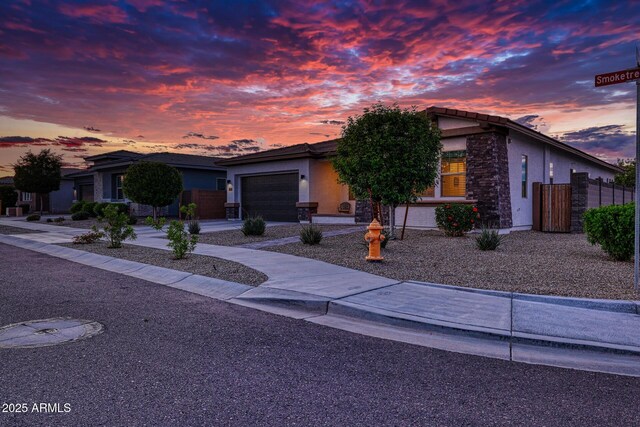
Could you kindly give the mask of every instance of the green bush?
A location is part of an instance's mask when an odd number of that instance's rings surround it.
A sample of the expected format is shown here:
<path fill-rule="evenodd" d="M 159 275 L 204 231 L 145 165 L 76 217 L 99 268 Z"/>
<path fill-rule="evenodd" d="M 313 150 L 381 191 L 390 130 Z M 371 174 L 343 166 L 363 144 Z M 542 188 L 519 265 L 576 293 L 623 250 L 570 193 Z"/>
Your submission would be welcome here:
<path fill-rule="evenodd" d="M 84 207 L 86 204 L 86 202 L 81 200 L 81 201 L 74 202 L 70 208 L 70 212 L 73 214 L 84 211 L 85 210 Z"/>
<path fill-rule="evenodd" d="M 54 219 L 53 218 L 53 222 L 57 223 L 61 223 L 65 221 L 65 218 L 63 217 L 58 217 Z"/>
<path fill-rule="evenodd" d="M 241 230 L 245 236 L 262 236 L 264 233 L 266 228 L 266 224 L 261 216 L 253 216 L 244 220 L 243 225 Z"/>
<path fill-rule="evenodd" d="M 584 230 L 587 235 L 587 241 L 593 245 L 599 244 L 606 253 L 614 259 L 618 261 L 625 261 L 630 260 L 634 253 L 634 220 L 635 210 L 634 203 L 629 203 L 624 205 L 613 205 L 590 209 L 585 212 L 584 217 Z"/>
<path fill-rule="evenodd" d="M 112 203 L 109 205 L 112 205 L 116 207 L 119 213 L 129 214 L 129 205 L 125 203 Z"/>
<path fill-rule="evenodd" d="M 167 236 L 169 240 L 168 246 L 172 249 L 175 259 L 182 259 L 189 253 L 193 252 L 197 243 L 199 235 L 196 235 L 187 233 L 183 222 L 175 220 L 171 221 L 167 231 Z"/>
<path fill-rule="evenodd" d="M 1 185 L 0 188 L 0 202 L 2 207 L 3 213 L 6 212 L 6 207 L 14 207 L 18 199 L 18 194 L 13 186 Z"/>
<path fill-rule="evenodd" d="M 166 223 L 166 218 L 164 217 L 158 217 L 158 218 L 154 220 L 154 218 L 150 216 L 148 216 L 145 220 L 145 224 L 157 230 L 157 231 L 161 231 L 164 226 Z"/>
<path fill-rule="evenodd" d="M 100 203 L 96 203 L 93 207 L 93 213 L 95 217 L 99 218 L 103 217 L 104 213 L 104 208 L 110 204 L 107 202 L 102 202 Z"/>
<path fill-rule="evenodd" d="M 86 203 L 85 203 L 82 210 L 87 213 L 90 217 L 95 217 L 97 216 L 94 211 L 96 206 L 100 203 L 96 202 L 88 202 Z"/>
<path fill-rule="evenodd" d="M 439 228 L 443 230 L 446 236 L 457 237 L 462 236 L 467 232 L 471 230 L 475 227 L 477 221 L 480 217 L 477 208 L 471 205 L 463 204 L 446 204 L 436 207 L 436 223 Z"/>
<path fill-rule="evenodd" d="M 96 242 L 103 237 L 104 237 L 104 233 L 101 232 L 94 228 L 93 230 L 83 234 L 73 237 L 73 244 L 90 244 Z"/>
<path fill-rule="evenodd" d="M 48 223 L 52 223 L 53 221 L 53 219 L 51 218 L 47 218 L 46 221 Z"/>
<path fill-rule="evenodd" d="M 130 215 L 129 214 L 128 221 L 128 225 L 136 225 L 138 221 L 138 218 L 136 216 Z"/>
<path fill-rule="evenodd" d="M 484 251 L 489 250 L 495 250 L 499 247 L 503 240 L 505 236 L 500 235 L 498 231 L 493 229 L 483 228 L 480 234 L 476 238 L 476 247 L 479 249 Z"/>
<path fill-rule="evenodd" d="M 300 232 L 300 239 L 303 244 L 314 245 L 320 243 L 323 237 L 323 234 L 319 227 L 318 227 L 311 224 L 307 226 L 303 226 Z"/>
<path fill-rule="evenodd" d="M 104 220 L 107 222 L 103 228 L 104 235 L 109 239 L 109 248 L 119 248 L 122 246 L 122 242 L 129 238 L 133 240 L 137 237 L 133 228 L 128 224 L 129 218 L 128 214 L 119 212 L 118 207 L 113 204 L 111 204 L 104 209 Z"/>
<path fill-rule="evenodd" d="M 41 218 L 39 214 L 31 214 L 26 217 L 26 221 L 39 221 Z"/>
<path fill-rule="evenodd" d="M 87 212 L 83 211 L 79 211 L 79 212 L 74 213 L 71 215 L 71 219 L 74 221 L 86 220 L 89 219 L 89 215 Z"/>

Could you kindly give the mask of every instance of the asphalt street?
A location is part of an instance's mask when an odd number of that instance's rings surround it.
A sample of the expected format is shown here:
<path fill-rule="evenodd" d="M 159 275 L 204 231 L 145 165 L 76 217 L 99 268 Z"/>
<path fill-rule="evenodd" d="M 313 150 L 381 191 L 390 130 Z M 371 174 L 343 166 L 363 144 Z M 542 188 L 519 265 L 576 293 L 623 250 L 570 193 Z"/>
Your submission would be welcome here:
<path fill-rule="evenodd" d="M 640 425 L 640 379 L 522 364 L 453 353 L 361 336 L 201 297 L 186 292 L 0 244 L 0 326 L 16 322 L 62 316 L 99 321 L 107 327 L 104 333 L 86 340 L 49 347 L 0 350 L 0 426 L 161 426 L 220 425 L 249 426 L 272 425 L 323 426 L 384 425 L 407 426 L 523 425 L 542 426 Z M 34 412 L 33 403 L 58 403 L 59 413 Z M 15 413 L 15 404 L 27 403 L 27 413 Z"/>

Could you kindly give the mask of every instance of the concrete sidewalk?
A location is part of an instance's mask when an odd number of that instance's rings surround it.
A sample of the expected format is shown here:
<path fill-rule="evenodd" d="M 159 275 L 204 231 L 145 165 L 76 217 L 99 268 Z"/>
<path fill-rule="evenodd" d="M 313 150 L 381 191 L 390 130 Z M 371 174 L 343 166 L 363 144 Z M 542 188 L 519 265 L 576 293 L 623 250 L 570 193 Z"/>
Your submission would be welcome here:
<path fill-rule="evenodd" d="M 401 282 L 322 262 L 279 253 L 232 247 L 199 244 L 195 253 L 238 262 L 265 273 L 270 279 L 256 288 L 118 259 L 110 259 L 78 250 L 51 245 L 45 240 L 47 233 L 0 236 L 0 242 L 14 245 L 179 288 L 235 303 L 344 330 L 448 350 L 523 362 L 640 376 L 640 302 L 580 299 L 530 295 L 482 290 L 416 282 Z M 165 239 L 143 236 L 129 244 L 168 250 Z M 28 227 L 41 224 L 22 223 Z M 60 227 L 48 225 L 58 231 Z"/>

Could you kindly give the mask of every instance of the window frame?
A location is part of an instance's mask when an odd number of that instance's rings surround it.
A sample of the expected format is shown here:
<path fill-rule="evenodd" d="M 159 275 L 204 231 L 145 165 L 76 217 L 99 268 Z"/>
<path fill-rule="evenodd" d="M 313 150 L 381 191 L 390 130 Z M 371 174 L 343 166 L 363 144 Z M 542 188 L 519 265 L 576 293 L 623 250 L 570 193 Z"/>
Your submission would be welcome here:
<path fill-rule="evenodd" d="M 123 186 L 124 174 L 115 174 L 114 177 L 114 192 L 115 200 L 125 200 L 123 189 Z M 118 197 L 121 195 L 123 197 Z"/>
<path fill-rule="evenodd" d="M 219 191 L 226 191 L 226 186 L 227 186 L 226 182 L 226 178 L 216 178 L 216 190 Z M 222 183 L 222 185 L 219 184 Z"/>
<path fill-rule="evenodd" d="M 528 198 L 528 155 L 522 154 L 521 159 L 521 197 L 525 199 Z"/>
<path fill-rule="evenodd" d="M 33 201 L 33 196 L 31 192 L 21 192 L 21 201 L 25 202 L 29 202 Z"/>
<path fill-rule="evenodd" d="M 440 176 L 439 185 L 440 189 L 439 193 L 441 198 L 466 198 L 466 184 L 467 162 L 467 150 L 451 150 L 453 151 L 442 152 L 440 164 Z M 444 184 L 444 177 L 453 177 L 455 183 L 455 178 L 461 176 L 464 178 L 463 187 L 463 195 L 445 195 L 444 193 L 445 189 Z M 460 172 L 443 172 L 443 159 L 463 159 L 464 170 Z"/>

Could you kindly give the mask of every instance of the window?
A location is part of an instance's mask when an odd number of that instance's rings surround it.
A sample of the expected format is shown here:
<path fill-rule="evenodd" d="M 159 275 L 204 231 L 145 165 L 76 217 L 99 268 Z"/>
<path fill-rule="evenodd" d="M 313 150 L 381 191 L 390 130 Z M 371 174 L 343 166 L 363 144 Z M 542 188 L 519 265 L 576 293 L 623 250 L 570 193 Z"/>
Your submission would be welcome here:
<path fill-rule="evenodd" d="M 521 176 L 522 184 L 522 198 L 527 198 L 528 176 L 528 159 L 527 155 L 522 155 L 522 178 Z"/>
<path fill-rule="evenodd" d="M 442 153 L 441 164 L 441 197 L 464 197 L 466 193 L 466 151 L 460 150 L 461 151 L 444 152 Z"/>
<path fill-rule="evenodd" d="M 114 176 L 114 195 L 117 200 L 122 200 L 124 199 L 123 190 L 123 183 L 124 175 L 120 174 Z"/>
<path fill-rule="evenodd" d="M 549 165 L 549 172 L 550 184 L 553 184 L 554 172 L 553 166 L 553 162 L 550 162 Z"/>
<path fill-rule="evenodd" d="M 226 189 L 226 179 L 224 178 L 217 178 L 216 181 L 216 190 L 225 191 Z"/>
<path fill-rule="evenodd" d="M 28 202 L 32 201 L 32 193 L 25 192 L 21 192 L 21 200 L 24 201 Z"/>

